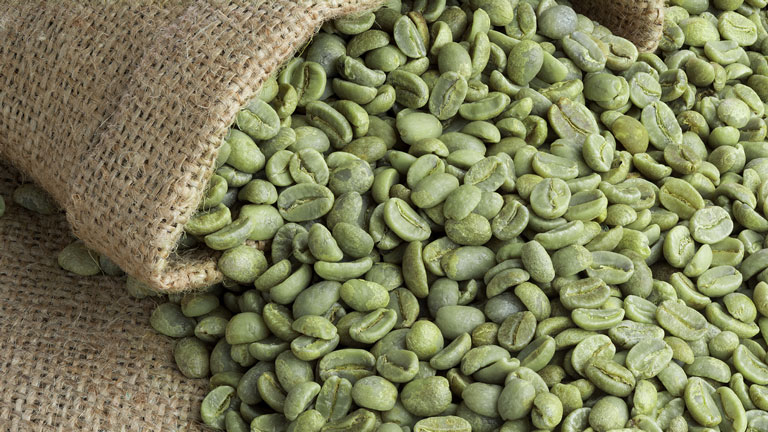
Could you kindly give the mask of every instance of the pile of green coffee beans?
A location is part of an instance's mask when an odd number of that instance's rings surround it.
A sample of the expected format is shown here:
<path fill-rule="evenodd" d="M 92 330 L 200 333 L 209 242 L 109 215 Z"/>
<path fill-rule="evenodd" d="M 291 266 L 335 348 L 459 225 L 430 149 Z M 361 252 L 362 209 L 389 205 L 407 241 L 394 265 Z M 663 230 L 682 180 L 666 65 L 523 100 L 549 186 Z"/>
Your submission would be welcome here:
<path fill-rule="evenodd" d="M 554 0 L 390 0 L 377 12 L 331 21 L 239 114 L 224 143 L 201 210 L 187 225 L 181 248 L 206 247 L 223 252 L 218 264 L 227 281 L 198 294 L 172 295 L 152 313 L 151 324 L 160 333 L 179 339 L 173 352 L 180 371 L 190 378 L 211 378 L 200 414 L 207 425 L 230 432 L 256 431 L 452 431 L 768 431 L 768 150 L 765 102 L 768 97 L 768 19 L 765 0 L 670 0 L 659 52 L 639 54 L 633 44 Z M 63 253 L 62 266 L 90 275 L 106 269 L 78 242 Z M 152 294 L 130 277 L 127 288 L 138 297 Z"/>

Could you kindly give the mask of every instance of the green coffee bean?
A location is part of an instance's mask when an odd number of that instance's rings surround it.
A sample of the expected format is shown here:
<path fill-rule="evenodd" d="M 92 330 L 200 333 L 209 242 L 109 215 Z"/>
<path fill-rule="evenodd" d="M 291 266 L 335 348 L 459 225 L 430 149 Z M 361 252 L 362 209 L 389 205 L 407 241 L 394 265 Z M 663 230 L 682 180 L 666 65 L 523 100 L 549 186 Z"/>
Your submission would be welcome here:
<path fill-rule="evenodd" d="M 647 339 L 637 343 L 636 345 L 632 347 L 627 355 L 626 364 L 629 370 L 639 379 L 647 379 L 655 376 L 668 365 L 672 358 L 673 352 L 671 348 L 663 340 L 657 339 Z"/>
<path fill-rule="evenodd" d="M 606 330 L 618 324 L 623 319 L 625 312 L 623 309 L 603 309 L 577 308 L 571 312 L 571 320 L 581 328 L 587 330 Z"/>
<path fill-rule="evenodd" d="M 416 109 L 426 105 L 429 100 L 429 89 L 424 81 L 416 74 L 402 70 L 397 70 L 390 72 L 387 79 L 389 84 L 395 89 L 396 97 L 396 101 L 406 107 Z"/>
<path fill-rule="evenodd" d="M 682 180 L 673 178 L 669 178 L 660 189 L 659 195 L 659 199 L 664 207 L 675 213 L 682 218 L 687 219 L 691 218 L 696 211 L 702 209 L 704 205 L 703 199 L 699 193 L 688 183 Z"/>
<path fill-rule="evenodd" d="M 495 262 L 495 255 L 492 250 L 483 246 L 464 246 L 452 250 L 448 252 L 441 258 L 440 263 L 442 269 L 448 278 L 458 281 L 462 281 L 481 277 L 484 273 L 492 267 Z"/>
<path fill-rule="evenodd" d="M 598 357 L 589 362 L 585 370 L 586 376 L 599 388 L 605 392 L 614 396 L 623 397 L 629 394 L 635 386 L 635 378 L 629 370 L 612 360 Z"/>
<path fill-rule="evenodd" d="M 209 354 L 203 342 L 195 338 L 185 338 L 178 341 L 174 349 L 174 355 L 175 361 L 181 373 L 190 378 L 203 378 L 209 376 Z"/>
<path fill-rule="evenodd" d="M 358 380 L 353 386 L 351 394 L 354 402 L 360 407 L 382 411 L 386 411 L 394 407 L 397 396 L 397 390 L 392 383 L 379 376 L 370 376 Z"/>
<path fill-rule="evenodd" d="M 279 127 L 279 118 L 274 109 L 261 99 L 255 99 L 250 102 L 237 114 L 236 121 L 237 127 L 253 139 L 264 140 L 274 137 L 278 133 Z"/>
<path fill-rule="evenodd" d="M 656 312 L 656 318 L 660 326 L 675 336 L 688 341 L 696 340 L 703 336 L 705 331 L 706 320 L 701 314 L 679 302 L 670 300 L 666 300 L 659 305 Z"/>
<path fill-rule="evenodd" d="M 553 129 L 562 138 L 573 139 L 582 144 L 588 135 L 598 133 L 598 129 L 596 120 L 591 112 L 583 105 L 566 98 L 560 100 L 549 109 L 549 120 Z"/>
<path fill-rule="evenodd" d="M 439 119 L 442 120 L 455 116 L 462 104 L 467 92 L 468 87 L 465 78 L 453 71 L 442 73 L 434 86 L 429 101 L 429 111 Z"/>
<path fill-rule="evenodd" d="M 451 403 L 451 395 L 449 387 L 448 380 L 443 377 L 437 376 L 434 377 L 422 378 L 411 381 L 402 388 L 400 396 L 405 409 L 413 415 L 426 417 L 439 415 Z"/>
<path fill-rule="evenodd" d="M 318 218 L 329 212 L 333 204 L 333 193 L 328 189 L 320 185 L 312 183 L 304 183 L 292 186 L 280 193 L 277 203 L 281 216 L 287 220 L 293 222 L 305 221 Z"/>
<path fill-rule="evenodd" d="M 415 58 L 424 57 L 427 53 L 425 43 L 414 22 L 409 16 L 405 15 L 395 21 L 393 32 L 393 38 L 397 45 L 404 54 L 410 57 Z"/>
<path fill-rule="evenodd" d="M 700 378 L 694 377 L 690 379 L 685 391 L 685 402 L 693 418 L 700 424 L 706 426 L 715 426 L 721 422 L 722 418 L 713 398 L 706 386 L 704 381 Z"/>
<path fill-rule="evenodd" d="M 627 348 L 631 348 L 642 340 L 652 338 L 660 339 L 664 334 L 664 329 L 655 324 L 645 324 L 628 320 L 624 320 L 610 329 L 608 333 L 612 341 L 613 341 L 621 347 Z"/>
<path fill-rule="evenodd" d="M 225 415 L 230 405 L 231 398 L 235 395 L 235 389 L 229 386 L 219 386 L 212 390 L 204 399 L 201 406 L 201 418 L 206 425 L 219 429 L 224 429 Z"/>
<path fill-rule="evenodd" d="M 609 396 L 599 400 L 594 406 L 589 413 L 588 420 L 590 426 L 595 430 L 608 430 L 619 429 L 627 423 L 629 415 L 628 409 L 626 404 L 623 400 L 613 396 Z"/>
<path fill-rule="evenodd" d="M 193 336 L 195 327 L 195 319 L 184 316 L 181 309 L 178 305 L 171 303 L 165 303 L 158 306 L 153 312 L 150 319 L 151 326 L 158 332 L 167 336 L 179 338 Z"/>
<path fill-rule="evenodd" d="M 64 248 L 58 255 L 57 260 L 60 267 L 75 274 L 83 276 L 92 276 L 100 273 L 101 269 L 99 263 L 99 255 L 88 249 L 81 241 L 75 241 Z"/>
<path fill-rule="evenodd" d="M 459 115 L 468 120 L 489 120 L 501 114 L 510 102 L 510 97 L 504 93 L 496 92 L 492 92 L 486 96 L 475 101 L 470 101 L 466 100 L 459 109 Z"/>
<path fill-rule="evenodd" d="M 471 431 L 471 424 L 466 420 L 460 417 L 454 416 L 439 416 L 435 417 L 431 417 L 420 420 L 413 426 L 413 432 L 420 432 L 443 431 L 450 432 L 467 432 Z"/>
<path fill-rule="evenodd" d="M 589 35 L 577 30 L 562 39 L 563 49 L 567 56 L 584 72 L 599 72 L 606 64 L 607 60 L 605 55 L 595 41 L 591 39 Z"/>
<path fill-rule="evenodd" d="M 560 289 L 560 299 L 564 306 L 569 309 L 584 308 L 597 308 L 603 305 L 610 295 L 610 289 L 602 279 L 594 277 L 587 278 L 567 283 Z"/>
<path fill-rule="evenodd" d="M 768 367 L 750 351 L 744 346 L 744 345 L 740 345 L 733 353 L 733 363 L 736 370 L 749 380 L 757 384 L 763 385 L 768 384 Z"/>
<path fill-rule="evenodd" d="M 243 244 L 253 230 L 256 225 L 256 220 L 246 217 L 242 217 L 220 229 L 205 236 L 205 242 L 208 247 L 215 250 L 226 250 Z"/>
<path fill-rule="evenodd" d="M 374 343 L 382 338 L 397 325 L 397 315 L 395 311 L 391 309 L 380 308 L 370 312 L 352 324 L 349 330 L 350 337 L 356 341 L 364 343 Z"/>

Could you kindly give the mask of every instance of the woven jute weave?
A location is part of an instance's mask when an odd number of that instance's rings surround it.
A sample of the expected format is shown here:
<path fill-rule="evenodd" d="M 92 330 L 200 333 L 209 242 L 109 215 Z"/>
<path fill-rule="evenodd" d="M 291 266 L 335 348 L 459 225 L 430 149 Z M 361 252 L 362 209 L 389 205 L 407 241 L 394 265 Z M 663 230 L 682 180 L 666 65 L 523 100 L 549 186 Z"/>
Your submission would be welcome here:
<path fill-rule="evenodd" d="M 650 52 L 655 51 L 662 36 L 664 16 L 664 0 L 574 0 L 573 5 L 578 12 L 586 14 L 612 30 L 616 34 L 631 40 L 643 52 Z"/>
<path fill-rule="evenodd" d="M 155 333 L 147 324 L 156 301 L 149 299 L 138 301 L 126 295 L 123 279 L 106 277 L 76 278 L 57 267 L 56 253 L 71 240 L 67 222 L 63 215 L 49 216 L 36 215 L 9 202 L 6 215 L 0 218 L 0 432 L 138 431 L 202 431 L 198 408 L 207 388 L 207 381 L 186 379 L 176 370 L 172 357 L 173 342 Z M 0 165 L 0 194 L 8 198 L 22 177 L 9 167 Z"/>
<path fill-rule="evenodd" d="M 172 342 L 152 332 L 147 323 L 156 300 L 135 301 L 123 292 L 124 279 L 104 277 L 80 278 L 67 274 L 56 265 L 56 254 L 76 235 L 134 275 L 168 293 L 207 285 L 220 279 L 213 255 L 175 255 L 174 246 L 202 194 L 221 139 L 239 107 L 255 94 L 263 80 L 307 41 L 324 20 L 376 6 L 381 0 L 249 1 L 181 0 L 166 2 L 150 1 L 0 0 L 0 159 L 16 167 L 0 164 L 0 193 L 10 206 L 0 221 L 0 431 L 173 431 L 202 430 L 198 409 L 208 383 L 182 377 L 173 366 Z M 573 0 L 578 9 L 649 51 L 658 42 L 653 29 L 660 22 L 662 1 Z M 43 217 L 15 206 L 9 198 L 17 185 L 34 180 L 48 191 L 67 213 Z"/>

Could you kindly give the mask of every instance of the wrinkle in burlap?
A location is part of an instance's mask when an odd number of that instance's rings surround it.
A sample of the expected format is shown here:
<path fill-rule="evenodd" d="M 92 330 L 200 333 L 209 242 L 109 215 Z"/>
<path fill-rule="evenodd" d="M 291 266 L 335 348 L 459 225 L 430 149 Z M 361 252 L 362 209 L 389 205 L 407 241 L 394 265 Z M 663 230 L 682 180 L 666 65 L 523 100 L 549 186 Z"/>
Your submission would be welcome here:
<path fill-rule="evenodd" d="M 222 138 L 239 108 L 252 98 L 264 79 L 312 35 L 324 20 L 378 5 L 382 0 L 226 1 L 209 0 L 88 2 L 35 0 L 22 2 L 5 0 L 0 26 L 0 155 L 50 192 L 66 213 L 74 234 L 96 251 L 108 256 L 129 273 L 160 290 L 174 292 L 209 285 L 222 279 L 215 265 L 215 254 L 198 250 L 175 255 L 175 246 L 204 191 Z M 579 9 L 649 49 L 654 32 L 639 29 L 657 24 L 659 0 L 582 0 L 576 3 Z"/>

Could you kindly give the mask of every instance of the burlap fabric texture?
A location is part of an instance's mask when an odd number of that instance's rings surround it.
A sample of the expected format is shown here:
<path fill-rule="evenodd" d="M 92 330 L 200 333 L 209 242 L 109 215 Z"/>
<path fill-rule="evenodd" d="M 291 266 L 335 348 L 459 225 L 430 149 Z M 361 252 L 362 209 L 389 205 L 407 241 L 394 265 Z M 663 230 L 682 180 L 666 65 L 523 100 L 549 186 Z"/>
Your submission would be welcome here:
<path fill-rule="evenodd" d="M 177 371 L 172 358 L 173 341 L 156 333 L 147 324 L 157 300 L 138 301 L 125 294 L 123 278 L 98 277 L 84 278 L 74 276 L 60 269 L 56 263 L 57 252 L 72 240 L 64 215 L 46 216 L 36 215 L 9 202 L 6 215 L 0 218 L 0 432 L 121 432 L 199 431 L 203 429 L 198 410 L 207 389 L 207 380 L 189 380 Z M 0 164 L 0 195 L 7 198 L 23 179 L 17 171 Z"/>
<path fill-rule="evenodd" d="M 308 39 L 324 20 L 376 6 L 382 0 L 299 0 L 246 1 L 188 0 L 161 2 L 147 0 L 89 1 L 0 0 L 0 156 L 49 191 L 65 212 L 74 234 L 95 250 L 110 257 L 126 271 L 159 290 L 175 292 L 209 285 L 222 279 L 215 266 L 216 254 L 200 251 L 175 254 L 175 247 L 185 224 L 194 213 L 211 173 L 219 144 L 238 109 L 253 97 L 263 80 Z M 647 49 L 653 49 L 658 38 L 662 0 L 574 0 L 580 10 Z"/>
<path fill-rule="evenodd" d="M 650 52 L 655 51 L 662 36 L 665 0 L 574 0 L 573 4 L 577 11 L 588 15 L 611 29 L 614 33 L 622 36 L 632 41 L 642 52 Z"/>

